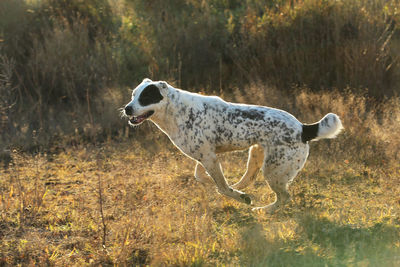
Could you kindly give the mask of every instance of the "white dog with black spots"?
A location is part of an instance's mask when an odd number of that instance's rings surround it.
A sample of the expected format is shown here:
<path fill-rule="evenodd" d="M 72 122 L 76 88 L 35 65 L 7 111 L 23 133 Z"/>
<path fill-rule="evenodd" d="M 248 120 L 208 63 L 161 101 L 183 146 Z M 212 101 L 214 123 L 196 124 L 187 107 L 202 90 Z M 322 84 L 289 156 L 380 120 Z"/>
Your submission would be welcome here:
<path fill-rule="evenodd" d="M 163 81 L 153 81 L 145 78 L 133 91 L 131 100 L 125 107 L 124 113 L 128 117 L 130 125 L 138 125 L 147 119 L 153 122 L 160 130 L 164 132 L 178 149 L 197 162 L 195 169 L 195 178 L 202 183 L 214 183 L 220 193 L 244 203 L 249 204 L 253 203 L 250 196 L 240 191 L 253 181 L 261 168 L 263 174 L 270 187 L 276 194 L 276 200 L 267 206 L 254 208 L 272 212 L 281 207 L 289 200 L 288 186 L 303 167 L 309 154 L 309 141 L 335 137 L 343 129 L 342 124 L 338 116 L 332 113 L 327 114 L 318 122 L 309 125 L 301 123 L 292 115 L 282 110 L 261 106 L 240 104 L 227 102 L 216 96 L 206 96 L 177 89 Z M 250 148 L 246 172 L 236 185 L 229 186 L 225 178 L 217 157 L 218 153 L 247 149 Z"/>

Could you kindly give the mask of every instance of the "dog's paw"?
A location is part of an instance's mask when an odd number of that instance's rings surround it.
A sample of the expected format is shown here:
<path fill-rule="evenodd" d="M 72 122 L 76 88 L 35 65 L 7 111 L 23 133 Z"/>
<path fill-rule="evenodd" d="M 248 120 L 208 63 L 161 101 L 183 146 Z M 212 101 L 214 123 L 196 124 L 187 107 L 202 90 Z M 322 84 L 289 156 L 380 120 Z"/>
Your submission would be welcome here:
<path fill-rule="evenodd" d="M 264 212 L 268 214 L 272 214 L 271 215 L 275 213 L 279 208 L 279 206 L 275 204 L 277 203 L 272 203 L 272 204 L 262 207 L 258 207 L 252 208 L 252 211 L 257 212 Z"/>
<path fill-rule="evenodd" d="M 240 197 L 245 204 L 250 205 L 252 204 L 252 199 L 250 195 L 248 194 L 243 193 L 243 194 L 240 195 Z"/>

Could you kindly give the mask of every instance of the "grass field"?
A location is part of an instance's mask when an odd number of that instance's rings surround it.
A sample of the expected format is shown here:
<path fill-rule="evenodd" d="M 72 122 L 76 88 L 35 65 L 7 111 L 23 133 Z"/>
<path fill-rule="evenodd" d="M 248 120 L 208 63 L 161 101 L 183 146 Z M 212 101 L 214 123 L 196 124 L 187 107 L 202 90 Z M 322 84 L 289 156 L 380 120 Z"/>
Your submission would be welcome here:
<path fill-rule="evenodd" d="M 133 138 L 96 144 L 78 144 L 56 148 L 38 153 L 12 152 L 13 160 L 8 169 L 1 169 L 0 192 L 0 265 L 44 265 L 65 266 L 98 265 L 157 266 L 161 265 L 186 266 L 400 266 L 400 166 L 398 162 L 398 103 L 386 103 L 387 115 L 377 114 L 367 108 L 363 98 L 335 93 L 315 94 L 304 92 L 291 101 L 277 96 L 266 95 L 267 103 L 286 103 L 286 109 L 293 103 L 301 112 L 302 120 L 309 122 L 325 112 L 309 105 L 316 102 L 340 115 L 347 130 L 336 139 L 312 143 L 308 163 L 289 189 L 294 200 L 285 208 L 272 215 L 252 212 L 250 208 L 218 194 L 215 189 L 198 184 L 193 177 L 194 162 L 183 155 L 149 122 L 138 128 L 125 130 L 134 131 Z M 246 151 L 221 155 L 222 166 L 229 183 L 235 183 L 243 173 L 247 158 Z M 259 174 L 256 183 L 244 191 L 254 194 L 256 205 L 268 204 L 275 196 Z M 238 93 L 230 99 L 256 103 L 266 99 L 244 97 Z M 250 87 L 247 94 L 252 96 Z"/>
<path fill-rule="evenodd" d="M 85 0 L 0 0 L 0 266 L 319 266 L 400 266 L 400 0 L 245 0 Z M 286 110 L 305 123 L 316 122 L 328 112 L 338 113 L 346 130 L 335 139 L 312 142 L 309 160 L 289 189 L 293 199 L 288 206 L 272 215 L 252 212 L 251 208 L 220 195 L 214 189 L 198 184 L 193 177 L 194 162 L 182 155 L 160 131 L 149 122 L 131 129 L 117 110 L 129 101 L 132 88 L 146 77 L 165 81 L 174 86 L 194 92 L 218 95 L 228 101 L 269 106 Z M 244 172 L 247 158 L 246 150 L 220 156 L 229 184 L 235 183 Z M 244 191 L 255 196 L 255 205 L 266 205 L 274 200 L 274 194 L 259 174 L 256 182 Z"/>

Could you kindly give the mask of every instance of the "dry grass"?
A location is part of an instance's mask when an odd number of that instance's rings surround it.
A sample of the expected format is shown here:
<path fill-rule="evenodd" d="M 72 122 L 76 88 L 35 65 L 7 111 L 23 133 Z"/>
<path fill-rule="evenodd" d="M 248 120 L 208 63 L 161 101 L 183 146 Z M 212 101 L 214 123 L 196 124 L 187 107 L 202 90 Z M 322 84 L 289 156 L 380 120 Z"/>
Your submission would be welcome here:
<path fill-rule="evenodd" d="M 0 265 L 54 265 L 58 266 L 105 265 L 145 265 L 206 266 L 210 265 L 247 266 L 376 266 L 395 266 L 400 264 L 400 196 L 398 153 L 399 149 L 398 128 L 399 104 L 393 100 L 386 105 L 386 113 L 379 115 L 379 108 L 368 108 L 367 100 L 359 96 L 335 93 L 313 94 L 306 91 L 293 97 L 282 96 L 273 90 L 253 85 L 246 89 L 246 95 L 236 91 L 236 95 L 225 98 L 275 105 L 279 104 L 308 122 L 318 119 L 327 110 L 337 112 L 344 121 L 347 130 L 335 140 L 325 140 L 312 144 L 311 155 L 305 167 L 290 188 L 293 200 L 287 208 L 273 215 L 253 213 L 249 207 L 226 198 L 199 184 L 193 178 L 194 163 L 174 148 L 167 138 L 149 124 L 133 130 L 137 133 L 133 139 L 120 142 L 111 141 L 101 145 L 78 145 L 54 154 L 38 153 L 34 155 L 13 151 L 13 164 L 7 169 L 1 170 L 0 191 Z M 235 182 L 244 171 L 246 152 L 236 152 L 220 157 L 229 183 Z M 273 193 L 259 175 L 255 185 L 245 191 L 256 195 L 256 204 L 264 204 L 273 200 Z"/>
<path fill-rule="evenodd" d="M 400 266 L 400 200 L 399 196 L 400 106 L 399 98 L 383 99 L 398 95 L 400 76 L 398 55 L 399 39 L 399 9 L 397 0 L 385 1 L 277 1 L 273 6 L 267 1 L 201 1 L 185 0 L 141 1 L 103 0 L 47 1 L 2 0 L 0 7 L 0 266 L 165 265 L 294 266 Z M 130 92 L 123 85 L 131 86 L 145 76 L 176 81 L 177 85 L 204 86 L 205 93 L 219 87 L 219 94 L 228 100 L 273 106 L 287 110 L 304 122 L 314 122 L 328 112 L 339 113 L 347 130 L 335 140 L 325 140 L 312 144 L 309 161 L 290 189 L 294 200 L 287 208 L 273 215 L 252 213 L 248 207 L 226 198 L 196 183 L 193 178 L 193 163 L 177 151 L 165 136 L 148 123 L 135 130 L 123 126 L 117 110 L 129 99 Z M 246 152 L 237 152 L 221 157 L 229 183 L 235 183 L 244 171 Z M 257 182 L 246 191 L 256 196 L 256 204 L 264 204 L 273 200 L 274 195 L 260 176 Z M 255 79 L 280 86 L 281 92 L 256 83 L 239 91 L 230 87 L 247 84 Z M 377 103 L 356 91 L 366 87 L 368 94 L 378 96 L 383 102 Z M 288 90 L 296 86 L 309 86 L 314 92 L 305 89 Z M 328 90 L 333 87 L 340 88 L 340 92 Z"/>

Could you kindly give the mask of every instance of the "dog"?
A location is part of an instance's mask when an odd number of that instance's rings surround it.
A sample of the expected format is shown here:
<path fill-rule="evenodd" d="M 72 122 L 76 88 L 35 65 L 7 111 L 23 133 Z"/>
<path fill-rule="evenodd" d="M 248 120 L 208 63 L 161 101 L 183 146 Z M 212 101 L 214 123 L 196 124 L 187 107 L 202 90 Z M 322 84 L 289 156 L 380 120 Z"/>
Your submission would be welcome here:
<path fill-rule="evenodd" d="M 300 122 L 292 115 L 285 111 L 268 107 L 233 103 L 227 102 L 216 96 L 205 96 L 175 88 L 164 81 L 153 81 L 146 78 L 132 91 L 132 99 L 125 107 L 123 112 L 129 119 L 129 125 L 138 126 L 146 120 L 152 121 L 159 129 L 165 133 L 177 148 L 187 156 L 196 161 L 194 178 L 203 183 L 212 183 L 216 186 L 219 193 L 246 204 L 252 205 L 252 199 L 250 195 L 240 191 L 254 181 L 260 169 L 269 185 L 276 195 L 276 200 L 267 206 L 253 208 L 255 210 L 264 210 L 271 213 L 285 204 L 290 198 L 288 191 L 288 186 L 303 167 L 309 154 L 309 142 L 327 138 L 335 138 L 343 128 L 340 118 L 335 114 L 329 113 L 316 123 L 310 124 L 304 124 Z M 236 184 L 229 187 L 217 158 L 217 154 L 237 150 L 243 150 L 249 148 L 249 153 L 246 172 Z"/>

